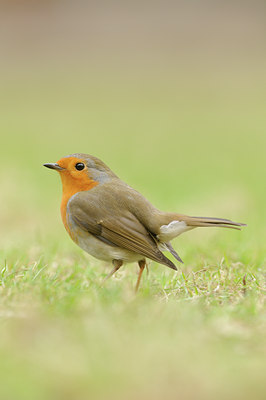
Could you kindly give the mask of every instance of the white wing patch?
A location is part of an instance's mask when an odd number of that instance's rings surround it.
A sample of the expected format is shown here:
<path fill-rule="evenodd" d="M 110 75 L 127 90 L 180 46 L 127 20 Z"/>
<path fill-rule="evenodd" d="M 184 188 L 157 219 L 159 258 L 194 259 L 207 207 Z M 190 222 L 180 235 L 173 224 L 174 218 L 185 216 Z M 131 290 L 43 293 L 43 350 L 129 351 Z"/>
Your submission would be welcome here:
<path fill-rule="evenodd" d="M 193 227 L 189 226 L 183 221 L 173 221 L 166 225 L 162 225 L 160 228 L 160 232 L 157 236 L 158 239 L 162 242 L 167 242 L 187 231 L 193 229 Z"/>

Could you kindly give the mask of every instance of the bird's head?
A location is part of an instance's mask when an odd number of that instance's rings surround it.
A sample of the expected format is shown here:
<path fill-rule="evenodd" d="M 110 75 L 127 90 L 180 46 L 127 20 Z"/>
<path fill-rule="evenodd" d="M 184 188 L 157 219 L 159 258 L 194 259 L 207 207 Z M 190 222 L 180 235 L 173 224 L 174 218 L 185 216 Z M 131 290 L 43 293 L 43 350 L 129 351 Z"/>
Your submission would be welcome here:
<path fill-rule="evenodd" d="M 97 185 L 111 180 L 112 179 L 117 177 L 102 161 L 97 158 L 86 154 L 78 153 L 76 154 L 72 154 L 62 158 L 55 163 L 47 163 L 43 165 L 46 167 L 58 171 L 60 174 L 63 186 L 63 190 L 74 191 L 88 190 Z"/>

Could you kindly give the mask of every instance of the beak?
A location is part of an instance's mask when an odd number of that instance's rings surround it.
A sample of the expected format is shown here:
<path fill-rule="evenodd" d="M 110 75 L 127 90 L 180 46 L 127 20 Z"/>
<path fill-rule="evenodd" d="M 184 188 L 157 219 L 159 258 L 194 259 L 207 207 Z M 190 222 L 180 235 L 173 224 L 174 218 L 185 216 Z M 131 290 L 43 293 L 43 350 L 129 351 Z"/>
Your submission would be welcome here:
<path fill-rule="evenodd" d="M 42 165 L 45 166 L 45 167 L 59 171 L 63 170 L 65 169 L 61 167 L 56 163 L 47 163 Z"/>

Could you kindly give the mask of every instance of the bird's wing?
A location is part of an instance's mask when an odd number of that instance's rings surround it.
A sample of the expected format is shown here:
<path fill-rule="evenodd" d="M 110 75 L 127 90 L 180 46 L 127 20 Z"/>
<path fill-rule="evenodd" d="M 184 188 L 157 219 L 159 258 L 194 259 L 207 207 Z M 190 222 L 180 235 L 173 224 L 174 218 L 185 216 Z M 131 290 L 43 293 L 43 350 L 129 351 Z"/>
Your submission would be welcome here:
<path fill-rule="evenodd" d="M 136 253 L 172 268 L 176 270 L 175 266 L 158 248 L 155 238 L 135 216 L 131 212 L 126 209 L 121 209 L 121 204 L 108 201 L 108 194 L 106 199 L 97 199 L 96 194 L 91 192 L 81 192 L 74 196 L 69 202 L 67 209 L 71 220 L 82 229 L 88 232 L 96 237 L 100 240 L 110 245 L 119 247 Z"/>

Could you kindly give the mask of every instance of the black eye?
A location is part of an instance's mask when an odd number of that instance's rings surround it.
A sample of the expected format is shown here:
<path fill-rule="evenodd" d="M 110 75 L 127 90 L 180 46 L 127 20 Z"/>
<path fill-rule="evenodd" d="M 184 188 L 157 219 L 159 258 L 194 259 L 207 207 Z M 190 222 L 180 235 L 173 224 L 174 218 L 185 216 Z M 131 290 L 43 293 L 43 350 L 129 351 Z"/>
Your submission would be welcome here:
<path fill-rule="evenodd" d="M 77 163 L 75 166 L 75 168 L 79 171 L 83 170 L 85 167 L 86 166 L 82 163 Z"/>

